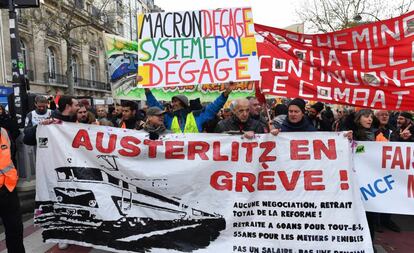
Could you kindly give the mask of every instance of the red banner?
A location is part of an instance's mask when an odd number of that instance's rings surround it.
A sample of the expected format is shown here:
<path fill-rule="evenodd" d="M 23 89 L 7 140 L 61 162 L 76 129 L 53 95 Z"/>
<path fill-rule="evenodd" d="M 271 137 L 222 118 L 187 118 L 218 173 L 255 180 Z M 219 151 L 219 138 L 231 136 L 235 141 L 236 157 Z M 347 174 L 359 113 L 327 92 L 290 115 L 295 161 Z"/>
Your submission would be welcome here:
<path fill-rule="evenodd" d="M 414 106 L 414 12 L 410 12 L 402 16 L 384 21 L 367 24 L 331 33 L 310 35 L 296 33 L 276 28 L 255 24 L 261 73 L 261 88 L 264 93 L 287 97 L 299 97 L 309 100 L 373 108 L 395 110 L 412 110 Z"/>

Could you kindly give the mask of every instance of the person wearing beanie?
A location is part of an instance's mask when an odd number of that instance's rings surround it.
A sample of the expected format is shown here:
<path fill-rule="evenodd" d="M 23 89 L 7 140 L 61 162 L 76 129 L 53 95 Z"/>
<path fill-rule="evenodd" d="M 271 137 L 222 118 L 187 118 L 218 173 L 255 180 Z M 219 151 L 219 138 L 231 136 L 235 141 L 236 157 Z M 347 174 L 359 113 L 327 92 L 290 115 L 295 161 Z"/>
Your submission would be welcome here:
<path fill-rule="evenodd" d="M 318 131 L 331 131 L 331 122 L 327 119 L 323 117 L 322 116 L 321 112 L 322 112 L 324 108 L 324 104 L 321 102 L 317 102 L 311 106 L 308 111 L 308 117 L 312 124 L 317 130 Z"/>
<path fill-rule="evenodd" d="M 313 126 L 305 116 L 305 109 L 306 103 L 303 99 L 299 98 L 295 98 L 289 103 L 288 108 L 288 114 L 286 118 L 283 122 L 280 127 L 280 131 L 283 132 L 299 132 L 316 131 L 315 127 Z"/>
<path fill-rule="evenodd" d="M 230 82 L 225 91 L 213 102 L 207 105 L 204 109 L 196 111 L 192 111 L 189 105 L 189 101 L 187 97 L 183 95 L 177 95 L 172 98 L 172 112 L 168 112 L 164 114 L 164 123 L 167 129 L 171 130 L 174 133 L 198 133 L 203 131 L 203 124 L 215 118 L 217 114 L 226 102 L 231 91 L 236 87 L 236 83 Z M 156 106 L 163 110 L 163 105 L 157 101 L 157 100 L 150 90 L 146 87 L 145 92 L 148 106 L 152 107 Z"/>
<path fill-rule="evenodd" d="M 412 118 L 412 114 L 406 111 L 400 112 L 397 118 L 397 128 L 391 135 L 390 141 L 405 142 L 414 142 L 414 124 Z"/>

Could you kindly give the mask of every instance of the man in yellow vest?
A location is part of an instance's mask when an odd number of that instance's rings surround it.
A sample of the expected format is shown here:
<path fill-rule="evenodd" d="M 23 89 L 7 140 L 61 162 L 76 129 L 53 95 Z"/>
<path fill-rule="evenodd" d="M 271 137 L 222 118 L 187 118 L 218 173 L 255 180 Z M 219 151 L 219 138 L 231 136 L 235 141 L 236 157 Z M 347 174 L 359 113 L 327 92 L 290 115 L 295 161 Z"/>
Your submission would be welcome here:
<path fill-rule="evenodd" d="M 0 137 L 0 215 L 4 225 L 5 231 L 7 248 L 9 253 L 24 253 L 25 251 L 23 243 L 23 227 L 20 209 L 20 204 L 16 189 L 16 186 L 18 179 L 17 171 L 12 161 L 11 156 L 10 144 L 11 144 L 7 131 L 3 128 L 1 128 Z"/>
<path fill-rule="evenodd" d="M 236 87 L 236 83 L 230 82 L 226 89 L 216 100 L 209 104 L 203 109 L 199 111 L 191 111 L 189 107 L 188 98 L 183 95 L 177 95 L 172 98 L 172 106 L 173 112 L 171 113 L 168 112 L 164 114 L 164 123 L 167 129 L 171 130 L 174 133 L 197 133 L 202 132 L 204 123 L 212 120 L 224 105 L 226 102 L 230 93 Z M 156 106 L 163 110 L 162 104 L 158 102 L 154 96 L 148 88 L 145 91 L 148 106 L 152 107 Z"/>

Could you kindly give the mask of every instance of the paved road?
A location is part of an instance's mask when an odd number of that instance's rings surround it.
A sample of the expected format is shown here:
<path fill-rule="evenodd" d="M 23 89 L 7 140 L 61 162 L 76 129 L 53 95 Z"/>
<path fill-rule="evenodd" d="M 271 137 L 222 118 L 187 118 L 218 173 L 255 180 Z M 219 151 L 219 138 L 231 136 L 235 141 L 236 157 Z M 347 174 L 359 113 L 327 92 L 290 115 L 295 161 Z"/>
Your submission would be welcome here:
<path fill-rule="evenodd" d="M 414 216 L 393 215 L 393 220 L 401 227 L 402 231 L 401 233 L 397 233 L 384 229 L 384 232 L 376 234 L 376 240 L 375 245 L 378 253 L 414 253 Z M 109 253 L 107 251 L 72 245 L 66 250 L 59 250 L 56 244 L 48 243 L 43 243 L 40 228 L 33 225 L 32 214 L 27 214 L 22 218 L 25 220 L 24 225 L 24 242 L 27 253 L 103 253 Z M 1 225 L 0 230 L 0 253 L 7 253 L 4 237 L 3 228 Z"/>

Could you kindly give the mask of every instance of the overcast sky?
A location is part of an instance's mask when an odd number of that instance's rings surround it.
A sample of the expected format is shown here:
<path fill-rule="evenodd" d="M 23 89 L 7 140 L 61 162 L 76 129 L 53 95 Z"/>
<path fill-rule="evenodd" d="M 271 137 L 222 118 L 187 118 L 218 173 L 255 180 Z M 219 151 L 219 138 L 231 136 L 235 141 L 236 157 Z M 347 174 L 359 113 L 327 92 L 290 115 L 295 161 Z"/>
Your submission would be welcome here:
<path fill-rule="evenodd" d="M 252 7 L 254 22 L 257 23 L 281 28 L 300 22 L 295 11 L 304 0 L 154 0 L 156 4 L 166 11 L 184 11 L 191 10 L 210 9 L 234 7 Z"/>

